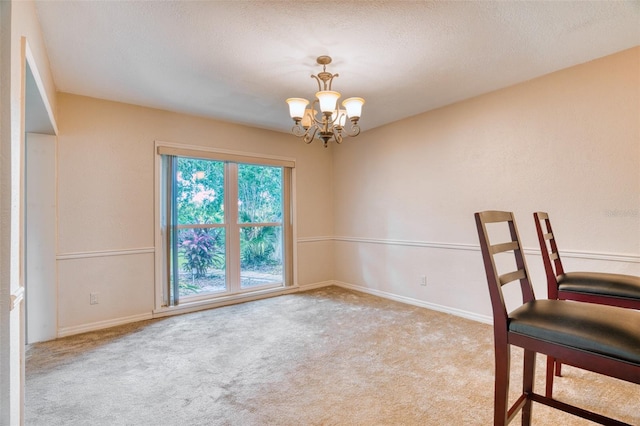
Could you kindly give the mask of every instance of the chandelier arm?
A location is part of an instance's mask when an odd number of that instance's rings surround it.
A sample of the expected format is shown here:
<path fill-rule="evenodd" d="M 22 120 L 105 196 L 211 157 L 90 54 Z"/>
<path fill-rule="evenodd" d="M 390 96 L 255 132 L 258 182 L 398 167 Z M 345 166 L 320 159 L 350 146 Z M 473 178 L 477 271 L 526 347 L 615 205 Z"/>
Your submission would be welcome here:
<path fill-rule="evenodd" d="M 307 144 L 310 144 L 313 140 L 318 130 L 318 128 L 315 124 L 314 126 L 310 127 L 304 135 L 303 141 Z"/>
<path fill-rule="evenodd" d="M 318 126 L 316 127 L 320 127 L 324 126 L 324 122 L 323 120 L 319 120 L 314 117 L 312 117 L 313 119 L 314 125 Z"/>
<path fill-rule="evenodd" d="M 304 136 L 307 132 L 308 134 L 308 130 L 304 129 L 304 127 L 298 122 L 292 127 L 291 131 L 295 136 L 300 137 Z"/>
<path fill-rule="evenodd" d="M 318 87 L 318 91 L 322 91 L 321 80 L 315 75 L 311 75 L 311 78 L 315 78 L 316 82 L 317 80 Z"/>
<path fill-rule="evenodd" d="M 342 134 L 341 134 L 340 130 L 337 130 L 334 134 L 334 138 L 336 142 L 336 143 L 341 144 L 343 140 Z"/>
<path fill-rule="evenodd" d="M 303 135 L 304 133 L 304 131 L 301 125 L 299 124 L 294 124 L 294 125 L 291 130 L 291 131 L 294 135 L 299 137 Z"/>
<path fill-rule="evenodd" d="M 335 73 L 337 74 L 332 74 L 331 79 L 329 81 L 329 89 L 327 90 L 331 91 L 332 89 L 332 82 L 335 77 L 339 77 L 339 74 Z"/>
<path fill-rule="evenodd" d="M 354 137 L 359 135 L 361 130 L 359 126 L 356 121 L 352 121 L 352 124 L 350 129 L 344 128 L 346 134 L 350 137 Z"/>
<path fill-rule="evenodd" d="M 333 121 L 334 126 L 339 130 L 343 129 L 345 127 L 340 125 L 341 119 L 342 116 L 346 116 L 346 112 L 340 113 L 339 111 L 336 115 L 335 119 Z M 336 127 L 334 123 L 338 123 L 338 125 Z M 342 111 L 338 108 L 337 106 L 337 110 L 340 111 Z"/>

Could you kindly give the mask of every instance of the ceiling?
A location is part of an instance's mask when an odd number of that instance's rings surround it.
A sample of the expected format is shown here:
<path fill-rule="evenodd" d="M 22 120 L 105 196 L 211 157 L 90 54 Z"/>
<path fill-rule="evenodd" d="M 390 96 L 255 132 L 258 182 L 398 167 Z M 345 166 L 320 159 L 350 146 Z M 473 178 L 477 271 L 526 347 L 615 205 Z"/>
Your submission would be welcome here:
<path fill-rule="evenodd" d="M 59 91 L 224 120 L 272 130 L 289 131 L 292 125 L 285 99 L 289 97 L 312 98 L 318 86 L 309 76 L 322 70 L 316 63 L 316 56 L 329 55 L 334 59 L 326 70 L 340 74 L 332 86 L 345 97 L 360 96 L 366 100 L 360 125 L 365 130 L 617 52 L 640 44 L 640 1 L 396 1 L 36 1 L 37 9 L 55 83 Z"/>

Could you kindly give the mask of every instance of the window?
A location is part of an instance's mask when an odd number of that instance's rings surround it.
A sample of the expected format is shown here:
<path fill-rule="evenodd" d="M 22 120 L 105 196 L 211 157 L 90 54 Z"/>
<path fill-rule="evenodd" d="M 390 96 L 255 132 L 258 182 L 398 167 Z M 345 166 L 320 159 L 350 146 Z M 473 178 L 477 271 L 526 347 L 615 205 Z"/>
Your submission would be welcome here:
<path fill-rule="evenodd" d="M 290 203 L 292 161 L 265 159 L 232 154 L 159 146 L 158 153 L 161 157 L 161 191 L 162 281 L 162 306 L 175 306 L 181 303 L 286 286 L 292 282 L 292 242 Z"/>

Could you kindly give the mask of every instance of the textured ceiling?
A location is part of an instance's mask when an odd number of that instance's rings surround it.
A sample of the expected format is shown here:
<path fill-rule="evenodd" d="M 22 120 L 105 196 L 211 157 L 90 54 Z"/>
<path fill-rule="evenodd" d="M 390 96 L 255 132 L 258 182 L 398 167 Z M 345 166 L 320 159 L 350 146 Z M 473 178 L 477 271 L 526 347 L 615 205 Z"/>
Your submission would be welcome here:
<path fill-rule="evenodd" d="M 361 125 L 365 130 L 632 47 L 640 44 L 640 1 L 395 1 L 37 1 L 37 7 L 55 83 L 59 91 L 220 119 L 268 129 L 288 131 L 292 125 L 284 99 L 291 97 L 312 97 L 318 85 L 309 76 L 321 70 L 314 60 L 321 54 L 334 57 L 328 71 L 341 74 L 332 85 L 343 97 L 360 96 L 366 98 Z"/>

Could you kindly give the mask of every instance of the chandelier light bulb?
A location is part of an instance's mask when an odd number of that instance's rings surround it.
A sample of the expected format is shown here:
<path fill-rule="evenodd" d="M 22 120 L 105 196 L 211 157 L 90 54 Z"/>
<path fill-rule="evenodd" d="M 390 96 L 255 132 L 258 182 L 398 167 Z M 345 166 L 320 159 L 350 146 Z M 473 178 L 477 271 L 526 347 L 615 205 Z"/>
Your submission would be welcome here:
<path fill-rule="evenodd" d="M 316 93 L 316 97 L 319 102 L 319 106 L 322 113 L 328 113 L 332 112 L 336 109 L 336 105 L 338 100 L 341 96 L 339 92 L 333 91 L 320 91 Z"/>
<path fill-rule="evenodd" d="M 301 120 L 304 115 L 306 106 L 310 103 L 307 99 L 299 98 L 290 98 L 286 100 L 289 105 L 290 116 L 295 120 Z"/>
<path fill-rule="evenodd" d="M 341 104 L 346 108 L 347 114 L 350 119 L 353 118 L 359 119 L 362 111 L 362 107 L 364 103 L 364 99 L 358 97 L 354 97 L 346 99 Z"/>

